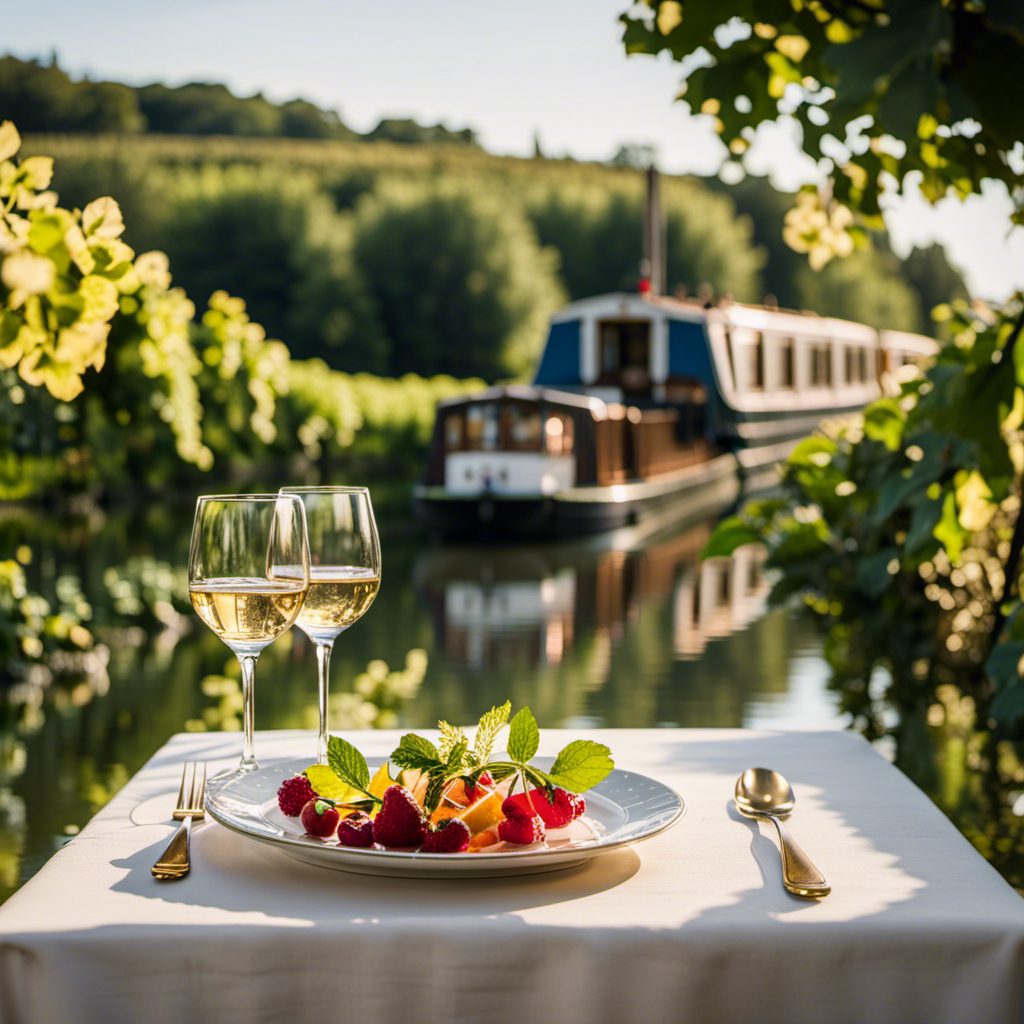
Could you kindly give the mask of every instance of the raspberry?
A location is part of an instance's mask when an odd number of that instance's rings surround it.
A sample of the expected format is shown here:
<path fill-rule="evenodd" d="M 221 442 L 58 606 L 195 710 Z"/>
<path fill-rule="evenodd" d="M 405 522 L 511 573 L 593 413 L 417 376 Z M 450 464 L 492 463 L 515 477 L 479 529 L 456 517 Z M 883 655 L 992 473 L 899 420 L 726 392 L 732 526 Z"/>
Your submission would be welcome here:
<path fill-rule="evenodd" d="M 508 817 L 498 825 L 498 835 L 500 839 L 506 842 L 518 844 L 530 844 L 543 841 L 546 835 L 546 829 L 542 820 L 538 817 L 523 816 Z"/>
<path fill-rule="evenodd" d="M 372 832 L 375 841 L 387 847 L 418 846 L 424 841 L 427 829 L 422 810 L 410 792 L 404 786 L 394 785 L 385 790 L 380 810 L 373 821 Z"/>
<path fill-rule="evenodd" d="M 318 798 L 314 798 L 308 801 L 303 807 L 301 813 L 301 822 L 307 833 L 320 838 L 327 838 L 335 832 L 340 816 L 336 808 L 328 802 Z M 318 811 L 318 805 L 322 809 Z"/>
<path fill-rule="evenodd" d="M 471 803 L 481 797 L 487 795 L 487 792 L 493 788 L 494 784 L 493 778 L 488 771 L 484 771 L 479 778 L 476 786 L 466 786 L 466 794 Z"/>
<path fill-rule="evenodd" d="M 517 794 L 506 799 L 502 808 L 507 818 L 538 815 L 548 828 L 560 828 L 568 824 L 582 813 L 585 803 L 581 798 L 559 787 L 554 788 L 555 801 L 549 802 L 546 791 L 537 787 L 524 794 Z M 582 804 L 580 811 L 576 811 L 575 802 Z"/>
<path fill-rule="evenodd" d="M 339 821 L 337 828 L 337 839 L 342 846 L 366 848 L 372 846 L 374 841 L 372 827 L 373 823 L 369 815 L 361 811 L 356 811 L 348 814 Z"/>
<path fill-rule="evenodd" d="M 290 818 L 299 816 L 304 805 L 315 796 L 312 786 L 305 775 L 297 775 L 284 780 L 278 791 L 278 801 L 281 812 Z"/>
<path fill-rule="evenodd" d="M 441 821 L 437 826 L 429 831 L 421 848 L 421 852 L 430 853 L 457 853 L 465 851 L 469 846 L 471 835 L 469 828 L 465 823 L 458 819 L 450 818 Z"/>

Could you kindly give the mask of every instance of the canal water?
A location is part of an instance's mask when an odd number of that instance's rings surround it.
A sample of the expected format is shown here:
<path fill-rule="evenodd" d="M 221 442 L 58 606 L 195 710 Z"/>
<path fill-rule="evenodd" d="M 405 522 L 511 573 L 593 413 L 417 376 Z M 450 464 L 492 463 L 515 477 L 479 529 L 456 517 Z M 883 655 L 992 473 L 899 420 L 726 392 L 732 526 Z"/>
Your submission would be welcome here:
<path fill-rule="evenodd" d="M 384 530 L 381 592 L 364 618 L 338 639 L 332 664 L 331 730 L 383 727 L 430 728 L 441 718 L 466 724 L 505 699 L 531 707 L 541 727 L 726 727 L 840 730 L 850 723 L 831 687 L 820 636 L 810 616 L 796 608 L 766 609 L 768 585 L 757 550 L 743 549 L 729 560 L 698 560 L 712 524 L 703 522 L 624 531 L 576 542 L 528 545 L 442 546 L 404 528 Z M 65 518 L 8 510 L 0 521 L 0 558 L 21 558 L 30 588 L 87 603 L 95 650 L 7 678 L 0 732 L 0 898 L 9 895 L 93 815 L 168 737 L 181 730 L 239 729 L 240 691 L 236 664 L 227 648 L 195 618 L 188 606 L 185 575 L 191 509 L 152 508 Z M 256 728 L 316 727 L 316 670 L 312 644 L 295 629 L 264 651 L 257 669 Z"/>

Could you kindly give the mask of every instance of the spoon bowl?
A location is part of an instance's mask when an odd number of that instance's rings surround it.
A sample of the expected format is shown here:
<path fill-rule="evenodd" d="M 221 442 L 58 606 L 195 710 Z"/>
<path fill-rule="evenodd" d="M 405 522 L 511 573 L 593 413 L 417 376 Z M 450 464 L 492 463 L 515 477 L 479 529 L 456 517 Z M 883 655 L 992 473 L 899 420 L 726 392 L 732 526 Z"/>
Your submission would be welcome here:
<path fill-rule="evenodd" d="M 743 772 L 737 780 L 735 788 L 735 802 L 740 812 L 750 816 L 764 815 L 769 814 L 783 816 L 790 814 L 795 806 L 794 793 L 788 781 L 778 772 L 765 768 L 750 768 Z"/>
<path fill-rule="evenodd" d="M 822 874 L 792 838 L 781 819 L 794 811 L 795 797 L 789 782 L 778 772 L 765 768 L 750 768 L 743 772 L 736 781 L 734 797 L 737 808 L 744 816 L 772 821 L 778 832 L 781 850 L 784 887 L 792 894 L 804 898 L 819 899 L 829 894 L 832 889 Z"/>

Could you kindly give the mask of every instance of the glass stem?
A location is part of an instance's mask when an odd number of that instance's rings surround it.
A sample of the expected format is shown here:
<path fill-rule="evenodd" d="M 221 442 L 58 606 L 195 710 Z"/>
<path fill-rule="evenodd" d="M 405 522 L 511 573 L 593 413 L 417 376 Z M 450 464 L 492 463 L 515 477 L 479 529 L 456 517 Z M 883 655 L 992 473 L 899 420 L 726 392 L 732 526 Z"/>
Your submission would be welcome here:
<path fill-rule="evenodd" d="M 254 752 L 254 698 L 255 668 L 258 655 L 254 656 L 237 655 L 242 671 L 243 719 L 243 751 L 238 770 L 245 772 L 253 771 L 258 767 Z"/>
<path fill-rule="evenodd" d="M 327 764 L 329 667 L 330 659 L 334 643 L 316 643 L 316 648 L 318 667 L 319 732 L 317 760 L 319 764 Z"/>

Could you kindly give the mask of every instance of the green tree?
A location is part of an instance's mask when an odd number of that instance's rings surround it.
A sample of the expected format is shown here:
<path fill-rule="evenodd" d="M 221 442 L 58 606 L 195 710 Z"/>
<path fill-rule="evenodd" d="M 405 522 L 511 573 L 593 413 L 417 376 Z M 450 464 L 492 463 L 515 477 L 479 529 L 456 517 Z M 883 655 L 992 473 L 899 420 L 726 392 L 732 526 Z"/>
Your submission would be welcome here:
<path fill-rule="evenodd" d="M 355 215 L 355 263 L 374 299 L 390 347 L 386 370 L 391 377 L 409 373 L 481 377 L 492 380 L 524 374 L 531 368 L 543 341 L 549 316 L 563 298 L 555 277 L 556 254 L 539 246 L 531 226 L 515 207 L 474 184 L 419 185 L 393 182 L 359 201 Z"/>
<path fill-rule="evenodd" d="M 351 262 L 351 232 L 349 222 L 336 213 L 331 202 L 309 174 L 276 174 L 240 167 L 221 172 L 211 167 L 197 175 L 181 175 L 174 189 L 170 216 L 161 231 L 161 244 L 174 265 L 181 268 L 178 279 L 190 295 L 209 295 L 221 288 L 244 299 L 251 316 L 272 335 L 284 339 L 296 357 L 320 356 L 339 369 L 381 372 L 385 367 L 383 338 L 367 293 Z"/>
<path fill-rule="evenodd" d="M 929 329 L 930 321 L 921 319 L 919 297 L 903 275 L 900 262 L 891 252 L 878 248 L 857 250 L 845 259 L 831 261 L 820 271 L 811 270 L 804 258 L 794 272 L 793 284 L 800 298 L 798 308 L 811 310 L 822 315 L 863 322 L 878 329 L 899 330 L 913 332 Z"/>
<path fill-rule="evenodd" d="M 132 133 L 142 130 L 145 125 L 133 89 L 114 83 L 84 81 L 75 83 L 55 62 L 47 66 L 35 61 L 22 61 L 12 56 L 0 57 L 0 110 L 24 131 L 41 132 L 103 132 Z"/>
<path fill-rule="evenodd" d="M 412 119 L 392 119 L 384 118 L 364 137 L 369 141 L 380 141 L 404 144 L 428 144 L 447 143 L 465 146 L 477 147 L 476 134 L 472 129 L 450 130 L 442 124 L 432 125 L 422 125 Z"/>
<path fill-rule="evenodd" d="M 571 299 L 614 291 L 631 291 L 636 288 L 642 251 L 643 183 L 640 175 L 632 174 L 609 181 L 562 183 L 531 190 L 526 207 L 542 245 L 554 247 L 561 254 L 562 274 Z M 746 217 L 737 217 L 733 204 L 726 196 L 714 195 L 694 180 L 666 180 L 662 199 L 665 213 L 668 280 L 671 287 L 682 285 L 693 293 L 703 284 L 710 284 L 718 294 L 728 292 L 745 301 L 760 297 L 759 273 L 764 254 L 752 245 L 752 225 Z"/>
<path fill-rule="evenodd" d="M 942 244 L 934 243 L 924 248 L 915 247 L 903 262 L 903 271 L 917 293 L 921 321 L 930 328 L 934 326 L 933 315 L 937 308 L 951 305 L 956 302 L 968 300 L 970 296 L 962 275 L 949 261 Z"/>
<path fill-rule="evenodd" d="M 966 296 L 966 292 L 949 287 L 949 278 L 940 274 L 930 295 L 936 297 L 927 308 L 929 316 L 923 316 L 925 304 L 920 288 L 929 284 L 910 274 L 907 262 L 901 264 L 889 249 L 883 231 L 866 234 L 863 245 L 846 260 L 834 260 L 817 273 L 810 268 L 805 255 L 792 249 L 783 239 L 786 215 L 793 205 L 794 195 L 776 189 L 767 178 L 748 175 L 735 185 L 712 181 L 708 184 L 730 196 L 738 210 L 748 215 L 754 227 L 754 242 L 768 253 L 762 273 L 765 293 L 774 297 L 780 307 L 810 310 L 820 314 L 863 322 L 878 328 L 912 331 L 932 330 L 930 311 L 937 304 Z M 935 259 L 945 262 L 944 250 L 937 245 Z"/>

